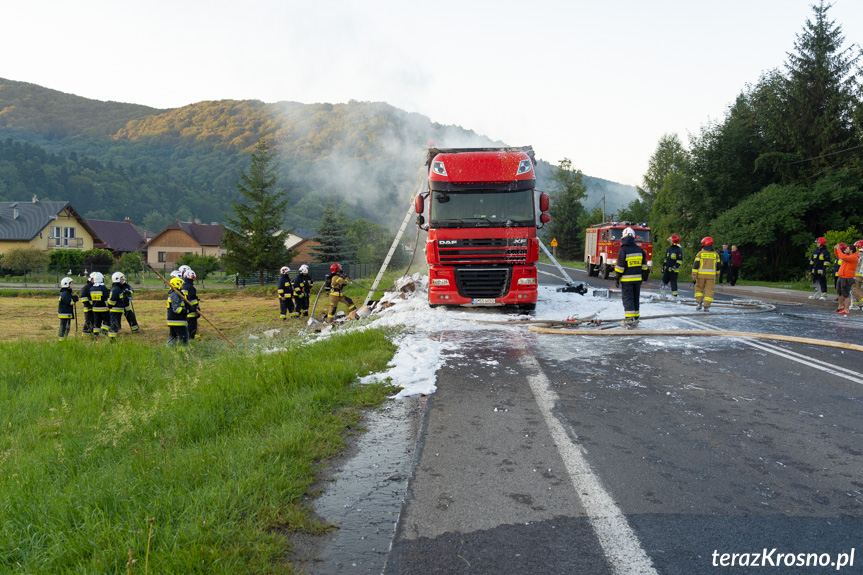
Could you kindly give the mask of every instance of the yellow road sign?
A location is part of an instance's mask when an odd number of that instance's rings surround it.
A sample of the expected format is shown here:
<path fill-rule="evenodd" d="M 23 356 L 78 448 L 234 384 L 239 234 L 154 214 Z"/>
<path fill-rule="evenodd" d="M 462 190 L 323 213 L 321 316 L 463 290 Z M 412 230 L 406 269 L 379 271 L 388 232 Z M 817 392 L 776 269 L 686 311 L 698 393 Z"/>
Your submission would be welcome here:
<path fill-rule="evenodd" d="M 557 238 L 553 238 L 550 244 L 553 247 L 557 247 L 558 243 L 556 239 Z"/>

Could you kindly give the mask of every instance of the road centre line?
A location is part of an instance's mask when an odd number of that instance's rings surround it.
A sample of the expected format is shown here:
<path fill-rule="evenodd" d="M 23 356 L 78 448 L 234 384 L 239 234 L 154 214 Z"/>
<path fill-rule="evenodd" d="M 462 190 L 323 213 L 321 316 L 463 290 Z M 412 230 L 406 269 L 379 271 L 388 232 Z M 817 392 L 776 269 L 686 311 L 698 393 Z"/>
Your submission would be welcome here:
<path fill-rule="evenodd" d="M 863 382 L 863 373 L 858 372 L 844 368 L 828 362 L 807 356 L 770 344 L 753 341 L 747 338 L 737 337 L 734 338 L 751 347 L 765 351 L 808 366 L 831 374 L 848 380 L 858 384 Z M 718 331 L 718 329 L 708 324 L 699 321 L 681 317 L 680 320 L 696 327 L 710 331 Z"/>
<path fill-rule="evenodd" d="M 527 378 L 537 403 L 568 473 L 576 494 L 601 545 L 615 575 L 657 575 L 651 560 L 644 550 L 621 510 L 603 486 L 601 480 L 591 467 L 582 446 L 576 443 L 577 435 L 573 432 L 568 433 L 561 422 L 554 414 L 559 398 L 535 358 L 524 354 L 519 361 L 528 373 Z"/>

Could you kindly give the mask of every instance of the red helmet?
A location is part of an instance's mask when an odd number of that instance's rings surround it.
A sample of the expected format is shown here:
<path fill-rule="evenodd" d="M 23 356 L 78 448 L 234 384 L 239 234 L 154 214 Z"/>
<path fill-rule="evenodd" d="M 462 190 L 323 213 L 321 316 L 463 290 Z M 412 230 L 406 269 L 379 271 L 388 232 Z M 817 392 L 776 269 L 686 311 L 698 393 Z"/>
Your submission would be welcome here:
<path fill-rule="evenodd" d="M 821 246 L 826 246 L 826 240 L 824 237 L 820 237 L 815 241 Z"/>
<path fill-rule="evenodd" d="M 702 246 L 710 246 L 714 244 L 712 237 L 708 236 L 702 238 L 701 243 Z"/>
<path fill-rule="evenodd" d="M 339 273 L 341 270 L 340 264 L 334 263 L 330 266 L 330 269 L 331 273 Z"/>
<path fill-rule="evenodd" d="M 680 239 L 678 235 L 672 235 L 669 237 L 669 241 L 673 244 L 678 244 L 680 241 Z"/>
<path fill-rule="evenodd" d="M 844 242 L 840 242 L 839 244 L 838 242 L 838 246 L 840 250 L 843 250 L 848 247 Z"/>
<path fill-rule="evenodd" d="M 859 249 L 863 249 L 863 240 L 859 240 L 855 242 L 854 246 L 858 248 Z"/>

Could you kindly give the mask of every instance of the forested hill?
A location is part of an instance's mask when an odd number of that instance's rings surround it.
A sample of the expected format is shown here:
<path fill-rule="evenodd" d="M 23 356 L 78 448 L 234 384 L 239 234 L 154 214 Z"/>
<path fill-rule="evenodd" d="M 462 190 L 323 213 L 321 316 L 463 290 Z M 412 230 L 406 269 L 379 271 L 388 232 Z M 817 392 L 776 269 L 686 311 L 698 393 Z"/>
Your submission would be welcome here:
<path fill-rule="evenodd" d="M 70 200 L 85 216 L 112 219 L 128 218 L 156 230 L 176 218 L 223 222 L 232 209 L 237 173 L 248 166 L 251 149 L 258 139 L 267 136 L 281 158 L 280 186 L 287 189 L 291 198 L 285 224 L 315 229 L 325 203 L 337 198 L 349 218 L 360 217 L 394 227 L 405 217 L 409 196 L 417 181 L 429 139 L 442 147 L 493 146 L 507 145 L 458 126 L 445 126 L 385 104 L 353 101 L 343 104 L 266 103 L 254 100 L 201 102 L 166 111 L 138 105 L 95 101 L 25 83 L 0 78 L 0 201 L 27 200 L 34 194 L 45 200 Z M 619 193 L 621 207 L 636 197 L 634 188 L 586 177 L 589 197 Z M 552 167 L 540 163 L 538 188 Z"/>

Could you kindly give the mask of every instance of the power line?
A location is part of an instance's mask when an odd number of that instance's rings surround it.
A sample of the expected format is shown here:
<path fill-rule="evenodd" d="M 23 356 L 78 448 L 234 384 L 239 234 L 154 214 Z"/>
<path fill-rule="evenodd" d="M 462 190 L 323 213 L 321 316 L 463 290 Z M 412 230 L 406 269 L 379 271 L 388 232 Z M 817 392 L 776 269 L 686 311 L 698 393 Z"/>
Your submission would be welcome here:
<path fill-rule="evenodd" d="M 792 165 L 824 158 L 834 155 L 854 150 L 863 147 L 863 144 L 853 147 L 826 154 L 816 157 L 801 160 L 787 163 L 786 165 Z"/>

